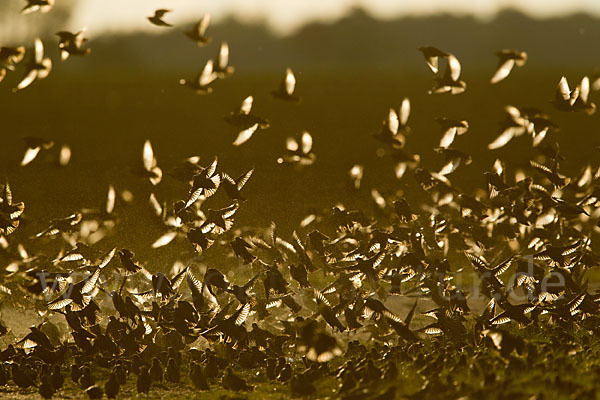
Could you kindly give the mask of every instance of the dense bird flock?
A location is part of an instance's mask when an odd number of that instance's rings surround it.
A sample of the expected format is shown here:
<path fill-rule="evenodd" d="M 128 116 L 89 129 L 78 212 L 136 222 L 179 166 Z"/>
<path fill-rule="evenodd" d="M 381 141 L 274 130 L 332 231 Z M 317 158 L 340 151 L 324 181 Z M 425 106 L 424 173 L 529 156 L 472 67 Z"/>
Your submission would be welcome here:
<path fill-rule="evenodd" d="M 67 378 L 91 399 L 132 395 L 131 382 L 139 393 L 188 387 L 197 392 L 220 390 L 250 392 L 269 382 L 283 389 L 281 395 L 358 399 L 431 398 L 537 398 L 556 397 L 595 398 L 594 382 L 600 371 L 595 340 L 600 331 L 599 298 L 587 278 L 587 271 L 599 264 L 600 257 L 593 249 L 599 230 L 600 165 L 585 165 L 577 176 L 563 176 L 559 147 L 548 139 L 559 127 L 541 109 L 507 106 L 498 137 L 488 146 L 491 152 L 518 136 L 531 136 L 530 170 L 518 170 L 498 159 L 482 177 L 487 186 L 467 194 L 451 183 L 451 176 L 472 160 L 470 155 L 453 147 L 456 137 L 468 134 L 469 122 L 439 117 L 441 169 L 431 172 L 420 165 L 420 155 L 408 152 L 410 99 L 403 99 L 398 110 L 392 108 L 373 137 L 387 147 L 397 179 L 416 180 L 424 201 L 412 205 L 402 196 L 385 197 L 371 188 L 376 215 L 339 206 L 306 216 L 291 237 L 281 237 L 274 222 L 268 229 L 235 228 L 236 211 L 245 204 L 244 187 L 252 180 L 253 168 L 235 178 L 219 168 L 218 159 L 204 163 L 192 156 L 164 175 L 149 140 L 143 144 L 141 162 L 131 172 L 154 187 L 166 178 L 188 183 L 190 193 L 169 206 L 152 193 L 147 204 L 164 225 L 164 233 L 151 244 L 155 249 L 179 240 L 187 241 L 198 256 L 212 246 L 225 258 L 237 258 L 226 271 L 205 264 L 200 257 L 174 263 L 170 273 L 148 271 L 127 247 L 104 249 L 102 238 L 119 228 L 119 206 L 131 201 L 133 193 L 110 186 L 103 208 L 73 210 L 73 214 L 52 221 L 33 237 L 18 242 L 13 240 L 27 209 L 6 180 L 0 195 L 0 246 L 10 263 L 2 268 L 0 286 L 4 300 L 33 309 L 43 321 L 0 351 L 0 386 L 5 393 L 39 393 L 44 399 L 64 395 Z M 460 94 L 466 90 L 457 56 L 431 46 L 420 50 L 434 75 L 432 94 Z M 562 77 L 552 103 L 559 111 L 593 113 L 596 107 L 589 97 L 591 82 L 586 76 L 574 89 Z M 228 64 L 229 48 L 223 41 L 217 58 L 208 62 L 197 78 L 180 82 L 201 94 L 211 94 L 215 82 L 235 72 Z M 271 123 L 252 113 L 253 96 L 248 96 L 225 120 L 241 130 L 232 145 L 240 146 Z M 286 152 L 276 161 L 306 167 L 316 161 L 309 132 L 287 140 Z M 48 75 L 53 65 L 38 38 L 17 91 Z M 84 32 L 58 32 L 61 58 L 90 54 Z M 490 84 L 506 79 L 513 68 L 523 66 L 528 58 L 524 51 L 502 50 Z M 41 151 L 53 152 L 54 141 L 28 136 L 22 166 L 32 163 Z M 271 94 L 292 104 L 300 102 L 292 69 L 287 69 L 280 87 Z M 1 48 L 2 77 L 24 60 L 25 47 Z M 185 35 L 201 47 L 211 40 L 207 33 L 210 17 L 206 15 Z M 26 249 L 34 241 L 60 241 L 62 250 L 56 255 L 30 254 Z M 217 209 L 206 209 L 203 201 L 221 191 L 229 201 Z M 348 172 L 352 187 L 359 190 L 365 170 L 359 163 Z M 23 12 L 48 11 L 53 1 L 28 0 Z M 72 152 L 66 143 L 55 155 L 59 165 L 67 166 Z M 163 19 L 169 11 L 163 8 L 147 19 L 157 26 L 173 26 Z M 0 323 L 0 336 L 11 337 L 10 329 Z M 472 280 L 462 279 L 474 270 Z"/>

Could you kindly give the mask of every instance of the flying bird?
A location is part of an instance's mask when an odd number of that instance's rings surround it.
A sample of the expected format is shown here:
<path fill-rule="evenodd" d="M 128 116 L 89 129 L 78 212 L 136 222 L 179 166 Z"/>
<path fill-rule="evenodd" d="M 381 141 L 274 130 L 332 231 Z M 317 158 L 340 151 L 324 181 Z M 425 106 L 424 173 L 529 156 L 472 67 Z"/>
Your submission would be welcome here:
<path fill-rule="evenodd" d="M 146 140 L 143 147 L 142 158 L 142 166 L 134 169 L 133 172 L 140 177 L 149 179 L 152 185 L 156 186 L 162 179 L 162 170 L 157 164 L 157 160 L 154 154 L 152 146 L 150 140 Z"/>
<path fill-rule="evenodd" d="M 44 47 L 40 38 L 35 38 L 34 55 L 27 65 L 27 71 L 24 77 L 13 90 L 13 92 L 24 89 L 33 83 L 37 79 L 43 79 L 48 76 L 52 68 L 52 60 L 48 57 L 44 57 Z"/>
<path fill-rule="evenodd" d="M 75 33 L 73 33 L 66 31 L 60 31 L 55 34 L 59 37 L 59 48 L 61 52 L 61 60 L 64 61 L 68 59 L 72 55 L 80 56 L 87 55 L 91 52 L 91 49 L 81 47 L 89 40 L 85 35 L 86 30 L 85 28 Z"/>
<path fill-rule="evenodd" d="M 146 18 L 151 22 L 151 23 L 157 26 L 171 27 L 172 25 L 166 22 L 162 19 L 163 16 L 168 13 L 172 11 L 168 9 L 156 9 L 154 15 Z"/>
<path fill-rule="evenodd" d="M 54 0 L 26 0 L 27 3 L 20 12 L 22 14 L 27 14 L 38 11 L 42 13 L 46 13 L 50 11 L 54 4 Z"/>
<path fill-rule="evenodd" d="M 287 153 L 283 156 L 277 159 L 278 164 L 289 163 L 296 164 L 302 166 L 312 165 L 316 160 L 316 156 L 312 150 L 313 144 L 313 140 L 312 136 L 308 131 L 303 131 L 300 141 L 293 137 L 287 137 L 286 144 Z"/>
<path fill-rule="evenodd" d="M 22 45 L 18 47 L 0 47 L 0 83 L 6 75 L 7 70 L 14 71 L 16 67 L 16 64 L 20 63 L 23 59 L 25 54 L 25 49 Z"/>
<path fill-rule="evenodd" d="M 47 150 L 51 149 L 54 145 L 53 141 L 41 138 L 35 137 L 25 137 L 24 140 L 27 147 L 23 158 L 21 162 L 21 166 L 25 166 L 32 162 L 36 158 L 39 153 L 41 149 Z"/>
<path fill-rule="evenodd" d="M 199 47 L 205 46 L 207 44 L 211 41 L 210 37 L 206 36 L 206 31 L 209 25 L 210 21 L 210 14 L 207 13 L 194 25 L 192 29 L 184 32 L 187 37 L 193 41 L 196 42 Z"/>
<path fill-rule="evenodd" d="M 213 72 L 218 78 L 223 79 L 233 74 L 235 68 L 229 65 L 229 47 L 227 42 L 222 42 L 219 49 L 219 53 L 217 55 L 216 60 L 213 66 Z"/>
<path fill-rule="evenodd" d="M 279 88 L 271 93 L 276 98 L 296 103 L 300 102 L 301 98 L 294 94 L 295 90 L 296 83 L 296 79 L 294 73 L 290 68 L 286 68 L 285 76 L 281 83 Z"/>
<path fill-rule="evenodd" d="M 565 111 L 584 111 L 589 115 L 593 114 L 596 109 L 595 103 L 589 101 L 590 84 L 588 76 L 584 76 L 579 84 L 571 90 L 566 78 L 563 75 L 557 87 L 555 97 L 552 103 L 558 110 Z"/>
<path fill-rule="evenodd" d="M 527 53 L 523 51 L 509 50 L 505 49 L 500 51 L 496 53 L 499 59 L 498 66 L 495 73 L 491 79 L 491 83 L 495 84 L 505 79 L 510 73 L 515 65 L 519 67 L 523 66 L 527 60 Z"/>
<path fill-rule="evenodd" d="M 208 60 L 205 65 L 201 73 L 198 74 L 196 78 L 188 80 L 184 79 L 180 79 L 179 82 L 182 85 L 188 86 L 192 89 L 198 94 L 208 94 L 212 93 L 213 89 L 209 85 L 217 79 L 217 75 L 213 71 L 213 60 Z"/>

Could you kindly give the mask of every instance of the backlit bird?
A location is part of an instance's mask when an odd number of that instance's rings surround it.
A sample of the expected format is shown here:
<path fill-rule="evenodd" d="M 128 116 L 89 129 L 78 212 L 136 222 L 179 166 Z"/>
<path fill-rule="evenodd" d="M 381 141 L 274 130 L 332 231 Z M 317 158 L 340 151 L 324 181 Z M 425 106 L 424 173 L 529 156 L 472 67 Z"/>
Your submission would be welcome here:
<path fill-rule="evenodd" d="M 44 47 L 40 38 L 35 38 L 34 53 L 32 58 L 26 66 L 27 70 L 23 79 L 18 83 L 16 88 L 13 89 L 14 92 L 21 90 L 29 86 L 37 79 L 43 79 L 48 76 L 52 68 L 52 60 L 48 57 L 44 57 Z"/>
<path fill-rule="evenodd" d="M 188 80 L 186 79 L 180 79 L 179 82 L 182 85 L 188 86 L 192 89 L 198 94 L 208 94 L 212 93 L 213 89 L 209 85 L 217 79 L 217 74 L 213 70 L 213 60 L 208 60 L 205 65 L 201 73 L 200 73 L 193 79 Z"/>
<path fill-rule="evenodd" d="M 286 70 L 285 76 L 280 85 L 279 89 L 272 92 L 272 95 L 276 98 L 292 102 L 298 102 L 302 99 L 294 94 L 295 90 L 296 83 L 296 79 L 293 72 L 289 67 Z"/>
<path fill-rule="evenodd" d="M 207 44 L 211 41 L 210 37 L 206 36 L 206 31 L 209 25 L 210 21 L 210 14 L 206 13 L 190 30 L 184 32 L 187 37 L 193 41 L 196 42 L 199 47 L 205 46 Z"/>
<path fill-rule="evenodd" d="M 59 37 L 59 48 L 61 51 L 61 60 L 64 61 L 68 59 L 72 55 L 81 56 L 89 54 L 91 51 L 91 49 L 81 47 L 89 40 L 85 36 L 86 30 L 85 28 L 75 33 L 64 31 L 60 31 L 55 34 Z"/>
<path fill-rule="evenodd" d="M 509 50 L 504 49 L 496 53 L 499 59 L 498 65 L 495 73 L 491 79 L 491 83 L 494 84 L 499 82 L 505 79 L 510 73 L 515 65 L 519 67 L 523 66 L 527 60 L 527 53 L 523 51 Z"/>
<path fill-rule="evenodd" d="M 218 78 L 223 79 L 233 74 L 235 68 L 229 65 L 229 47 L 228 43 L 223 41 L 220 46 L 216 59 L 213 65 L 213 72 Z"/>

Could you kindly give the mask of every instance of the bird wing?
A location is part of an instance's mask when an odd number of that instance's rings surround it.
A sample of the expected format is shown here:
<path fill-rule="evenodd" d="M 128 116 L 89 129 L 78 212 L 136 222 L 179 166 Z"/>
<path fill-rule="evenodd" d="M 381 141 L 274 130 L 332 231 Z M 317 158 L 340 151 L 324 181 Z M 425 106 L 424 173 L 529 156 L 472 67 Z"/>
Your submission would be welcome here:
<path fill-rule="evenodd" d="M 502 60 L 502 58 L 497 69 L 490 81 L 492 84 L 496 84 L 506 78 L 510 73 L 515 63 L 515 59 L 510 59 Z"/>
<path fill-rule="evenodd" d="M 288 67 L 286 70 L 286 75 L 284 81 L 285 91 L 289 97 L 290 96 L 291 96 L 295 90 L 296 80 L 292 70 Z"/>
<path fill-rule="evenodd" d="M 301 138 L 302 151 L 305 155 L 311 152 L 313 143 L 312 135 L 308 132 L 304 131 Z"/>
<path fill-rule="evenodd" d="M 40 150 L 40 146 L 35 148 L 28 148 L 25 152 L 24 156 L 21 162 L 21 166 L 26 166 L 36 158 Z"/>
<path fill-rule="evenodd" d="M 411 107 L 410 102 L 408 98 L 404 98 L 402 101 L 400 108 L 399 117 L 399 121 L 401 126 L 405 126 L 407 123 L 410 113 Z"/>
<path fill-rule="evenodd" d="M 204 36 L 210 22 L 210 14 L 206 13 L 200 20 L 197 24 L 196 27 L 199 36 Z"/>
<path fill-rule="evenodd" d="M 143 162 L 144 168 L 148 171 L 149 171 L 154 167 L 156 166 L 156 159 L 155 159 L 152 147 L 150 140 L 146 140 L 144 144 L 143 151 Z"/>
<path fill-rule="evenodd" d="M 253 96 L 247 96 L 243 101 L 239 109 L 239 113 L 247 115 L 251 112 L 252 107 L 253 103 Z"/>

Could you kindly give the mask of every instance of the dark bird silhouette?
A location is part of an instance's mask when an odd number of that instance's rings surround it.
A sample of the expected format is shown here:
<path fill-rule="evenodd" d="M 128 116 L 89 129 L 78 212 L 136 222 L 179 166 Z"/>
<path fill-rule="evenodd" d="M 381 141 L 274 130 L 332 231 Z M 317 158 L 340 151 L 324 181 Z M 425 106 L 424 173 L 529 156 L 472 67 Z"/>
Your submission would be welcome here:
<path fill-rule="evenodd" d="M 496 71 L 491 79 L 492 84 L 498 83 L 508 77 L 514 66 L 520 67 L 526 64 L 527 58 L 527 53 L 523 51 L 509 50 L 505 49 L 495 53 L 499 59 L 498 65 Z"/>
<path fill-rule="evenodd" d="M 48 76 L 52 68 L 52 62 L 50 58 L 44 56 L 44 48 L 43 43 L 40 38 L 36 38 L 34 44 L 34 52 L 33 56 L 26 66 L 26 74 L 13 90 L 15 92 L 23 89 L 29 86 L 37 79 L 43 79 Z"/>
<path fill-rule="evenodd" d="M 295 76 L 293 72 L 290 68 L 286 68 L 285 76 L 277 90 L 272 91 L 272 95 L 276 98 L 296 103 L 300 102 L 301 98 L 294 94 L 296 85 L 296 80 Z"/>
<path fill-rule="evenodd" d="M 27 4 L 21 9 L 20 14 L 28 14 L 33 12 L 40 11 L 41 13 L 45 13 L 49 12 L 52 8 L 54 4 L 54 0 L 26 0 Z"/>
<path fill-rule="evenodd" d="M 61 60 L 64 61 L 68 59 L 71 55 L 78 56 L 82 56 L 90 54 L 91 49 L 81 47 L 89 40 L 85 35 L 86 31 L 87 30 L 83 29 L 75 33 L 70 32 L 66 31 L 60 31 L 55 34 L 59 37 L 59 48 L 61 52 Z"/>
<path fill-rule="evenodd" d="M 184 32 L 187 37 L 196 43 L 199 47 L 203 47 L 211 41 L 210 37 L 206 36 L 206 31 L 210 23 L 210 14 L 206 14 L 189 30 Z"/>
<path fill-rule="evenodd" d="M 169 27 L 173 26 L 162 19 L 164 15 L 172 11 L 168 9 L 156 9 L 153 16 L 147 18 L 151 23 L 157 26 Z"/>
<path fill-rule="evenodd" d="M 198 94 L 210 94 L 213 90 L 210 84 L 214 82 L 217 78 L 217 74 L 213 70 L 213 60 L 208 60 L 205 65 L 202 71 L 193 79 L 179 79 L 179 84 L 187 86 L 193 90 Z"/>

